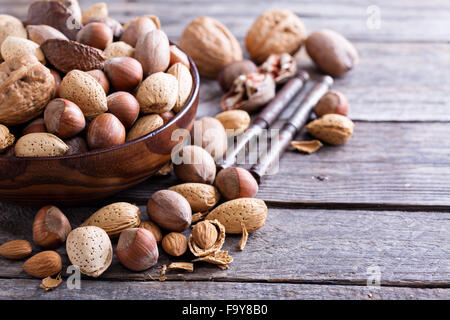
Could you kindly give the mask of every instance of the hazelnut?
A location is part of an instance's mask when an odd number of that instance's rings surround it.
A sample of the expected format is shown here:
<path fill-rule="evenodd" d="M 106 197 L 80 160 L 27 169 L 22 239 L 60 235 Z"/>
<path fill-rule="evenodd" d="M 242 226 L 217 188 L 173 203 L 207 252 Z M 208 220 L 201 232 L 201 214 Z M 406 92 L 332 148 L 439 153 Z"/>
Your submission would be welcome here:
<path fill-rule="evenodd" d="M 169 190 L 160 190 L 153 194 L 149 200 L 147 206 L 147 211 L 150 219 L 166 230 L 180 232 L 184 231 L 190 226 L 192 218 L 192 210 L 187 200 L 177 192 Z"/>
<path fill-rule="evenodd" d="M 206 250 L 209 249 L 216 243 L 218 236 L 217 228 L 210 221 L 206 220 L 207 221 L 202 221 L 198 223 L 193 227 L 192 232 L 192 236 L 196 244 L 201 248 Z"/>
<path fill-rule="evenodd" d="M 165 72 L 169 66 L 170 60 L 170 45 L 166 34 L 160 30 L 153 30 L 138 39 L 134 56 L 142 65 L 144 75 L 147 76 L 159 72 Z"/>
<path fill-rule="evenodd" d="M 135 47 L 137 42 L 140 37 L 152 31 L 157 29 L 156 24 L 150 18 L 143 16 L 145 17 L 139 17 L 134 19 L 128 24 L 123 33 L 120 40 L 134 47 Z"/>
<path fill-rule="evenodd" d="M 116 250 L 116 253 L 119 260 L 125 267 L 133 271 L 142 271 L 151 267 L 157 263 L 159 255 L 157 244 L 155 238 L 151 232 L 143 228 L 130 228 L 121 232 Z"/>
<path fill-rule="evenodd" d="M 231 200 L 239 198 L 251 198 L 255 196 L 258 191 L 258 185 L 254 177 L 246 170 L 242 168 L 236 167 L 232 167 L 221 170 L 217 175 L 215 183 L 218 190 L 227 200 Z"/>
<path fill-rule="evenodd" d="M 138 117 L 140 108 L 138 102 L 134 96 L 127 92 L 119 91 L 112 94 L 107 97 L 107 102 L 108 110 L 118 118 L 122 123 L 128 130 L 135 122 Z"/>
<path fill-rule="evenodd" d="M 61 77 L 59 73 L 57 71 L 50 69 L 50 72 L 53 77 L 55 82 L 54 91 L 53 98 L 59 97 L 59 87 L 61 83 Z"/>
<path fill-rule="evenodd" d="M 210 117 L 205 117 L 195 120 L 191 135 L 193 140 L 193 144 L 200 146 L 208 152 L 210 153 L 213 158 L 218 158 L 222 157 L 225 153 L 227 149 L 227 135 L 222 123 L 218 120 L 214 118 Z"/>
<path fill-rule="evenodd" d="M 320 117 L 326 114 L 340 114 L 346 116 L 349 110 L 349 104 L 347 98 L 341 93 L 337 91 L 328 91 L 318 102 L 314 108 L 314 113 L 319 117 Z"/>
<path fill-rule="evenodd" d="M 123 29 L 122 25 L 116 20 L 110 17 L 96 17 L 96 16 L 88 19 L 85 23 L 85 25 L 87 25 L 94 22 L 102 23 L 109 27 L 111 29 L 114 38 L 120 38 L 124 30 Z"/>
<path fill-rule="evenodd" d="M 188 58 L 186 54 L 182 51 L 175 45 L 170 45 L 170 61 L 169 66 L 172 66 L 177 63 L 181 63 L 189 69 L 190 69 L 190 63 Z"/>
<path fill-rule="evenodd" d="M 185 146 L 180 150 L 178 159 L 173 159 L 175 175 L 181 180 L 185 182 L 194 182 L 210 184 L 214 183 L 216 172 L 216 165 L 211 155 L 199 146 Z"/>
<path fill-rule="evenodd" d="M 71 155 L 84 153 L 88 152 L 88 149 L 86 141 L 83 138 L 79 137 L 75 137 L 68 140 L 64 141 L 69 148 L 69 150 L 64 154 L 67 155 Z"/>
<path fill-rule="evenodd" d="M 52 249 L 59 247 L 66 239 L 72 229 L 69 221 L 67 218 L 57 207 L 48 205 L 40 209 L 35 217 L 33 225 L 33 240 L 35 244 L 43 248 Z"/>
<path fill-rule="evenodd" d="M 158 225 L 151 221 L 142 221 L 139 226 L 139 228 L 143 228 L 151 232 L 155 238 L 155 239 L 157 243 L 161 242 L 162 238 L 162 234 L 160 229 Z"/>
<path fill-rule="evenodd" d="M 94 22 L 84 26 L 77 34 L 77 41 L 81 43 L 101 50 L 105 49 L 108 44 L 112 42 L 113 38 L 113 33 L 111 29 L 103 23 Z"/>
<path fill-rule="evenodd" d="M 110 88 L 109 81 L 107 77 L 103 71 L 98 69 L 94 69 L 94 70 L 87 71 L 86 73 L 90 75 L 97 80 L 97 82 L 101 85 L 105 92 L 105 94 L 108 94 Z"/>
<path fill-rule="evenodd" d="M 222 70 L 219 75 L 218 80 L 219 84 L 224 92 L 226 92 L 230 90 L 233 83 L 235 79 L 241 75 L 246 75 L 244 74 L 250 73 L 257 72 L 258 68 L 251 60 L 244 59 L 240 61 L 236 61 L 229 64 L 224 68 Z"/>
<path fill-rule="evenodd" d="M 98 81 L 94 77 L 87 73 L 79 70 L 72 70 L 64 76 L 59 89 L 60 97 L 71 101 L 78 105 L 87 118 L 94 117 L 107 111 L 107 104 L 105 91 Z"/>
<path fill-rule="evenodd" d="M 82 111 L 77 105 L 70 101 L 62 98 L 56 98 L 58 99 L 51 100 L 44 110 L 44 117 L 45 125 L 49 133 L 54 134 L 63 139 L 72 137 L 81 132 L 85 127 L 85 118 Z"/>
<path fill-rule="evenodd" d="M 87 134 L 87 139 L 88 145 L 90 149 L 100 149 L 107 148 L 119 145 L 124 143 L 126 134 L 125 128 L 118 118 L 112 114 L 109 113 L 105 113 L 98 116 L 90 123 Z"/>
<path fill-rule="evenodd" d="M 166 253 L 172 256 L 176 256 L 177 257 L 183 255 L 187 250 L 188 245 L 188 241 L 186 237 L 182 234 L 177 232 L 172 232 L 168 234 L 162 239 L 162 247 Z"/>
<path fill-rule="evenodd" d="M 159 114 L 163 120 L 164 125 L 168 123 L 175 115 L 175 113 L 171 111 L 169 111 Z"/>
<path fill-rule="evenodd" d="M 44 118 L 37 118 L 28 124 L 23 130 L 23 135 L 29 134 L 30 133 L 47 132 L 47 130 L 45 124 Z"/>
<path fill-rule="evenodd" d="M 130 91 L 134 89 L 142 80 L 143 76 L 143 70 L 141 64 L 136 59 L 129 57 L 116 57 L 118 58 L 113 58 L 106 61 L 104 69 L 111 83 L 115 90 L 122 91 Z"/>

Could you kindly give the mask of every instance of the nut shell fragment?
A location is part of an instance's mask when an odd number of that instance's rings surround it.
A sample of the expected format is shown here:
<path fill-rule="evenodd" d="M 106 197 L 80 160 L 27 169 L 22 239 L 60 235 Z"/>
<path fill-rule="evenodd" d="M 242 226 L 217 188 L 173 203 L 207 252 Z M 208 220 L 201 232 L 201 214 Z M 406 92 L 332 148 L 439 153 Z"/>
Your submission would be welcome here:
<path fill-rule="evenodd" d="M 194 267 L 193 263 L 185 262 L 173 262 L 175 263 L 171 263 L 168 267 L 168 270 L 180 270 L 184 271 L 193 272 L 194 271 Z"/>
<path fill-rule="evenodd" d="M 241 223 L 242 229 L 242 236 L 240 241 L 238 245 L 238 249 L 241 251 L 243 251 L 247 242 L 248 237 L 248 233 L 244 223 Z"/>
<path fill-rule="evenodd" d="M 315 152 L 323 146 L 323 144 L 318 140 L 313 140 L 309 141 L 293 141 L 291 142 L 291 146 L 295 148 L 297 150 L 304 153 L 310 154 Z"/>
<path fill-rule="evenodd" d="M 215 242 L 210 248 L 206 249 L 201 248 L 196 242 L 193 235 L 191 233 L 191 235 L 188 242 L 189 248 L 192 253 L 193 254 L 198 257 L 202 257 L 207 256 L 213 254 L 221 249 L 225 241 L 226 234 L 225 233 L 225 228 L 219 221 L 215 219 L 216 220 L 209 220 L 208 222 L 215 226 L 217 228 L 218 232 L 217 240 Z"/>
<path fill-rule="evenodd" d="M 334 145 L 338 145 L 343 143 L 350 139 L 353 133 L 354 127 L 354 123 L 348 118 L 344 116 L 336 114 L 327 114 L 322 117 L 311 122 L 306 126 L 307 131 L 313 136 L 318 139 L 330 144 Z"/>
<path fill-rule="evenodd" d="M 217 251 L 213 253 L 212 254 L 200 257 L 193 260 L 191 261 L 194 262 L 205 262 L 222 266 L 226 266 L 227 265 L 233 261 L 233 259 L 228 253 L 228 251 Z"/>

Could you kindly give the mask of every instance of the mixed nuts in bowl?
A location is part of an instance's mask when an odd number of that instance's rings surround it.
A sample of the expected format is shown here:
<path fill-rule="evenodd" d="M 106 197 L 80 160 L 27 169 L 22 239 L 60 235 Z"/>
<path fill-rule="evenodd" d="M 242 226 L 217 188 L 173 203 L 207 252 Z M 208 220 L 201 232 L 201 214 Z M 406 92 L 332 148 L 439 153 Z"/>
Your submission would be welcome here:
<path fill-rule="evenodd" d="M 181 141 L 172 141 L 172 133 L 178 129 L 191 129 L 197 111 L 199 88 L 199 74 L 192 59 L 168 39 L 160 27 L 159 18 L 150 15 L 138 17 L 123 26 L 107 15 L 107 8 L 85 10 L 85 18 L 73 15 L 73 9 L 60 2 L 37 1 L 30 5 L 25 25 L 10 15 L 0 15 L 1 34 L 0 41 L 1 64 L 0 69 L 0 200 L 37 205 L 50 202 L 60 204 L 77 204 L 106 197 L 141 182 L 155 173 L 170 160 L 172 148 Z M 63 22 L 70 18 L 75 20 L 71 30 Z"/>

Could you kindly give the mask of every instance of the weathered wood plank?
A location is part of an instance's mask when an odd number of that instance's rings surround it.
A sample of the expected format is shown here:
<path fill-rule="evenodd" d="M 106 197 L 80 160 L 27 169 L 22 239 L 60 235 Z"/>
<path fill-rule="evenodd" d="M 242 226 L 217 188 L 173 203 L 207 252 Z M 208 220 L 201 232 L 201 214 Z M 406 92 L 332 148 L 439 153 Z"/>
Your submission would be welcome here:
<path fill-rule="evenodd" d="M 301 17 L 309 30 L 314 30 L 322 28 L 330 28 L 342 33 L 354 40 L 361 39 L 375 41 L 383 40 L 396 41 L 448 41 L 450 34 L 450 16 L 449 3 L 443 0 L 422 2 L 415 0 L 403 1 L 399 4 L 384 0 L 371 0 L 338 2 L 329 0 L 319 1 L 279 1 L 275 4 L 271 1 L 259 1 L 257 7 L 250 1 L 241 1 L 237 0 L 229 1 L 166 1 L 148 1 L 144 0 L 138 1 L 108 0 L 110 15 L 126 22 L 132 17 L 140 14 L 151 13 L 160 16 L 165 29 L 170 36 L 179 36 L 183 27 L 189 23 L 192 19 L 200 15 L 208 15 L 219 19 L 229 27 L 231 31 L 239 37 L 243 37 L 254 20 L 261 12 L 273 8 L 289 8 Z M 26 7 L 32 0 L 2 2 L 0 11 L 26 18 Z M 368 20 L 372 19 L 372 14 L 367 11 L 369 6 L 376 6 L 380 9 L 381 19 L 380 29 L 372 29 L 367 26 Z M 89 0 L 80 2 L 83 8 L 97 1 Z"/>
<path fill-rule="evenodd" d="M 228 281 L 287 282 L 366 285 L 371 270 L 379 270 L 381 285 L 423 287 L 450 287 L 450 213 L 438 212 L 388 212 L 321 210 L 299 210 L 270 208 L 266 225 L 258 231 L 250 235 L 246 248 L 242 253 L 236 249 L 240 236 L 228 236 L 224 247 L 235 258 L 229 270 L 221 270 L 214 266 L 203 264 L 196 264 L 196 271 L 191 274 L 187 273 L 167 272 L 168 280 L 205 281 L 203 280 Z M 0 209 L 0 243 L 10 240 L 21 238 L 30 239 L 32 221 L 35 210 L 1 204 Z M 170 258 L 162 252 L 157 266 L 147 271 L 138 273 L 127 271 L 115 258 L 110 268 L 102 275 L 102 279 L 149 280 L 150 276 L 158 278 L 161 265 L 176 261 L 186 261 L 192 258 L 189 254 L 179 258 Z M 29 278 L 21 268 L 23 262 L 0 259 L 0 278 Z M 97 208 L 71 208 L 64 210 L 75 227 Z M 64 248 L 59 248 L 65 266 L 69 264 Z M 142 205 L 143 216 L 146 217 L 145 209 Z M 380 269 L 369 269 L 375 267 Z"/>
<path fill-rule="evenodd" d="M 359 204 L 363 207 L 370 208 L 381 205 L 397 206 L 402 209 L 419 207 L 423 209 L 427 207 L 431 210 L 450 210 L 450 188 L 448 184 L 450 177 L 450 141 L 444 138 L 450 135 L 450 127 L 444 123 L 377 123 L 357 122 L 353 136 L 346 144 L 339 146 L 324 146 L 316 153 L 309 155 L 301 154 L 293 150 L 288 150 L 281 159 L 278 173 L 264 178 L 257 196 L 271 202 L 290 204 L 296 203 L 321 206 L 327 204 Z M 145 202 L 154 191 L 179 183 L 174 176 L 161 178 L 156 177 L 118 195 L 117 199 Z M 303 132 L 295 139 L 300 140 L 308 138 Z"/>
<path fill-rule="evenodd" d="M 450 289 L 424 289 L 412 288 L 351 286 L 329 285 L 258 283 L 212 282 L 181 282 L 177 281 L 155 282 L 127 282 L 82 280 L 80 289 L 69 290 L 64 282 L 54 291 L 46 292 L 39 288 L 40 281 L 29 279 L 0 279 L 0 299 L 10 300 L 23 299 L 42 299 L 75 300 L 81 299 L 94 300 L 104 299 L 113 300 L 125 299 L 140 300 L 190 300 L 194 299 L 204 300 L 239 299 L 259 300 L 274 299 L 292 300 L 297 299 L 339 299 L 378 300 L 393 299 L 397 300 L 450 299 Z"/>

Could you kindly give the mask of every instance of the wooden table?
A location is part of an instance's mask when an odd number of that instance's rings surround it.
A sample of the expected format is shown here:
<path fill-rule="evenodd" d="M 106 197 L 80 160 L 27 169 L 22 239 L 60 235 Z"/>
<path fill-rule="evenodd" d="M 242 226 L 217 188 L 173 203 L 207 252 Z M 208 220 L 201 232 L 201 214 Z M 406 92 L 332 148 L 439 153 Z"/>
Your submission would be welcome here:
<path fill-rule="evenodd" d="M 112 0 L 108 2 L 111 16 L 127 22 L 133 16 L 149 13 L 158 15 L 168 36 L 175 41 L 189 21 L 199 15 L 213 16 L 226 24 L 242 43 L 246 33 L 255 18 L 266 9 L 277 7 L 291 9 L 301 17 L 309 31 L 322 28 L 330 28 L 342 33 L 355 43 L 361 57 L 359 67 L 336 82 L 334 87 L 348 96 L 351 104 L 350 116 L 356 123 L 354 137 L 344 145 L 336 147 L 327 146 L 312 155 L 304 155 L 291 150 L 282 157 L 279 174 L 269 177 L 262 183 L 258 197 L 264 199 L 269 207 L 268 221 L 262 229 L 251 235 L 244 251 L 240 253 L 236 248 L 239 237 L 228 236 L 225 247 L 235 259 L 229 270 L 221 270 L 213 266 L 198 264 L 193 274 L 169 272 L 165 282 L 151 281 L 151 276 L 157 278 L 160 266 L 179 259 L 170 259 L 163 254 L 157 267 L 141 273 L 132 273 L 123 268 L 115 258 L 110 269 L 99 280 L 83 279 L 81 290 L 68 290 L 64 284 L 50 293 L 38 288 L 40 281 L 29 277 L 21 269 L 22 263 L 0 259 L 0 297 L 10 299 L 119 299 L 297 299 L 301 298 L 326 299 L 393 299 L 450 298 L 450 38 L 450 6 L 447 0 L 421 1 L 417 0 L 391 1 L 387 0 L 341 1 L 324 0 L 304 1 L 259 1 L 227 0 L 169 1 L 165 0 L 133 1 Z M 153 192 L 177 183 L 175 177 L 151 179 L 102 203 L 86 207 L 63 209 L 75 227 L 103 204 L 121 200 L 137 203 L 145 211 L 146 201 Z M 30 239 L 33 216 L 37 210 L 1 203 L 0 208 L 0 243 L 17 238 Z M 199 116 L 215 114 L 219 109 L 220 90 L 215 81 L 202 80 Z M 0 6 L 0 12 L 24 18 L 29 0 L 4 0 Z M 373 28 L 367 11 L 381 9 L 381 28 Z M 381 287 L 367 287 L 367 281 L 371 272 L 380 271 Z M 68 260 L 62 247 L 60 251 L 67 266 Z M 301 64 L 311 70 L 310 64 L 301 59 Z M 94 1 L 80 1 L 84 8 Z"/>

